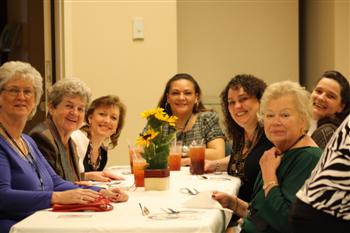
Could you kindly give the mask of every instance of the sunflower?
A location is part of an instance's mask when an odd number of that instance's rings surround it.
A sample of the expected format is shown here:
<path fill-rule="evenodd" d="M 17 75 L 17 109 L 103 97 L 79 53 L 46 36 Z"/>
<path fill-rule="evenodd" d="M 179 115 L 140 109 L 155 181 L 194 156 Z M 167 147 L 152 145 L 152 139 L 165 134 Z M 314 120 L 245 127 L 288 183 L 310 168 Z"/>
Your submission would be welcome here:
<path fill-rule="evenodd" d="M 140 145 L 147 147 L 149 146 L 153 139 L 155 139 L 159 133 L 159 132 L 154 131 L 154 130 L 150 128 L 145 131 L 146 132 L 141 133 L 137 139 L 137 144 Z"/>

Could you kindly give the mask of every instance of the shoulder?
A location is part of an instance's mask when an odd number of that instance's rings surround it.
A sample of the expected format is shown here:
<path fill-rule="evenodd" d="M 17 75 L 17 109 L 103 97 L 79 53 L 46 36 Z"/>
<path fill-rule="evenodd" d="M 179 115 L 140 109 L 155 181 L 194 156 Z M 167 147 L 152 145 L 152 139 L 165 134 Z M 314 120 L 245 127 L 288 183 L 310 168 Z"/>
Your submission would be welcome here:
<path fill-rule="evenodd" d="M 296 161 L 299 161 L 299 163 L 306 163 L 310 162 L 313 163 L 318 162 L 319 158 L 320 159 L 322 152 L 322 150 L 318 147 L 300 147 L 302 148 L 297 148 L 293 150 L 290 151 L 290 154 L 296 157 Z"/>
<path fill-rule="evenodd" d="M 337 124 L 331 123 L 333 122 L 329 122 L 327 123 L 321 124 L 317 129 L 316 127 L 315 133 L 317 133 L 319 131 L 330 131 L 335 132 L 339 125 Z"/>
<path fill-rule="evenodd" d="M 46 130 L 48 130 L 48 127 L 46 123 L 45 122 L 47 121 L 40 123 L 35 126 L 34 128 L 29 131 L 29 135 L 31 135 L 35 133 L 41 133 Z"/>
<path fill-rule="evenodd" d="M 204 111 L 206 112 L 202 112 L 198 113 L 198 118 L 197 116 L 198 121 L 203 121 L 212 122 L 219 121 L 219 118 L 217 113 L 212 111 Z"/>
<path fill-rule="evenodd" d="M 81 130 L 75 130 L 71 135 L 71 137 L 76 144 L 79 144 L 79 142 L 83 142 L 87 143 L 89 142 L 89 138 L 88 138 L 86 133 Z"/>

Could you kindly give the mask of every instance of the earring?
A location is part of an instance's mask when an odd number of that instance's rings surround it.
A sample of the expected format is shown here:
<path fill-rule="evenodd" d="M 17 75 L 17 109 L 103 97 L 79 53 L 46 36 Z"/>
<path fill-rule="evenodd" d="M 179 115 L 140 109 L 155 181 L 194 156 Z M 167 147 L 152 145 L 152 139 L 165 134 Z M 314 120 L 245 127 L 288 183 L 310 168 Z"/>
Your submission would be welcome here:
<path fill-rule="evenodd" d="M 170 112 L 171 108 L 170 110 L 170 104 L 169 106 L 168 102 L 166 102 L 164 108 L 164 109 L 166 112 Z"/>

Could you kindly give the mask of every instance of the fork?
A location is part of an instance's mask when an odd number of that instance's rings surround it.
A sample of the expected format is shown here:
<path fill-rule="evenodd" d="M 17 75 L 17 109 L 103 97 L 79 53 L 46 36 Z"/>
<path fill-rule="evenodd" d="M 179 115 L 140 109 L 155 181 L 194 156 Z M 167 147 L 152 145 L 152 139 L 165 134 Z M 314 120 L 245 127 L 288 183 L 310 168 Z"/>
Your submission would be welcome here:
<path fill-rule="evenodd" d="M 161 210 L 169 214 L 178 214 L 181 212 L 176 210 L 175 210 L 171 208 L 161 208 Z"/>
<path fill-rule="evenodd" d="M 186 188 L 186 190 L 187 190 L 189 194 L 193 195 L 197 195 L 199 192 L 197 189 L 193 188 Z"/>
<path fill-rule="evenodd" d="M 140 208 L 143 216 L 145 216 L 149 214 L 150 214 L 150 213 L 149 209 L 145 206 L 144 205 L 143 207 L 141 203 L 139 203 Z"/>

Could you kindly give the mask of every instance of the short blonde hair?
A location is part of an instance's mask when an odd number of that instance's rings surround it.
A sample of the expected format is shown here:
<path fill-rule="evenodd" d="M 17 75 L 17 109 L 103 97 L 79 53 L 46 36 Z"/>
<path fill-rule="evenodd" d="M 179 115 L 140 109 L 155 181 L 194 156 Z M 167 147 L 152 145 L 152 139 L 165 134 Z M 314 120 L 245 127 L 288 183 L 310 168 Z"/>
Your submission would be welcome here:
<path fill-rule="evenodd" d="M 259 118 L 263 120 L 265 114 L 267 109 L 267 104 L 273 99 L 277 99 L 283 96 L 289 95 L 293 97 L 295 101 L 297 110 L 301 118 L 305 120 L 306 124 L 305 133 L 309 130 L 311 124 L 312 116 L 312 103 L 310 97 L 310 93 L 303 87 L 299 83 L 291 81 L 280 81 L 282 82 L 277 82 L 270 85 L 266 88 L 264 93 L 261 99 L 260 110 L 258 114 Z"/>

